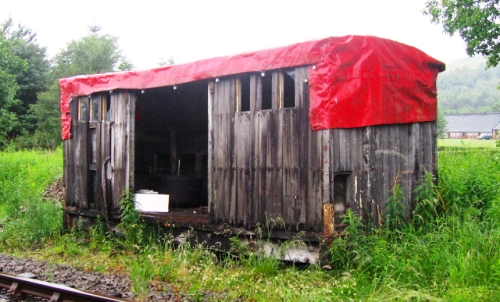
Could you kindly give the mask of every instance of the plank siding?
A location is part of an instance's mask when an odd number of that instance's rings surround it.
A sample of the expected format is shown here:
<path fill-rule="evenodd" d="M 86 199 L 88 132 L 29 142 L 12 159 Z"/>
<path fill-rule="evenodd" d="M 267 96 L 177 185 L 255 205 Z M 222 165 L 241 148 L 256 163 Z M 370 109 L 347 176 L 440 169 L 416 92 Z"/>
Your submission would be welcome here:
<path fill-rule="evenodd" d="M 353 211 L 373 222 L 377 223 L 381 222 L 379 214 L 383 214 L 387 200 L 391 195 L 396 180 L 403 190 L 405 198 L 405 204 L 409 213 L 413 206 L 415 195 L 414 188 L 426 170 L 435 168 L 436 152 L 436 143 L 434 139 L 420 140 L 424 137 L 432 139 L 433 123 L 414 124 L 384 125 L 353 129 L 331 129 L 331 149 L 329 155 L 332 162 L 330 174 L 343 173 L 350 173 L 348 189 L 347 202 Z"/>
<path fill-rule="evenodd" d="M 345 207 L 376 224 L 380 223 L 395 182 L 402 187 L 408 212 L 414 207 L 414 188 L 425 172 L 436 173 L 437 148 L 435 138 L 435 122 L 409 124 L 383 125 L 349 129 L 335 129 L 312 131 L 309 122 L 308 67 L 297 67 L 295 71 L 295 107 L 282 108 L 284 88 L 278 71 L 266 71 L 266 77 L 272 77 L 272 108 L 262 110 L 262 78 L 260 74 L 250 74 L 250 111 L 237 112 L 237 87 L 236 77 L 226 77 L 208 84 L 208 200 L 211 223 L 254 229 L 257 223 L 264 224 L 270 219 L 283 218 L 287 230 L 295 232 L 308 231 L 332 235 L 336 228 L 327 217 L 334 217 L 336 226 L 341 222 L 334 212 L 339 198 L 345 195 Z M 96 210 L 101 211 L 106 219 L 119 208 L 122 191 L 134 186 L 135 95 L 125 91 L 116 91 L 110 95 L 110 117 L 102 122 L 94 122 L 89 126 L 88 120 L 78 118 L 78 101 L 71 102 L 73 138 L 64 142 L 64 181 L 66 188 L 66 206 L 84 210 L 89 209 L 89 196 L 95 195 Z M 95 171 L 96 186 L 91 186 L 95 191 L 93 195 L 89 190 L 89 171 Z M 196 170 L 199 176 L 201 160 L 197 157 Z M 81 97 L 79 102 L 88 102 L 88 98 Z M 323 233 L 326 227 L 329 234 Z"/>
<path fill-rule="evenodd" d="M 236 87 L 233 79 L 223 79 L 213 87 L 214 91 L 211 107 L 211 130 L 213 151 L 212 158 L 212 196 L 214 208 L 214 221 L 252 228 L 257 222 L 264 223 L 271 218 L 282 217 L 288 229 L 301 230 L 306 224 L 306 190 L 316 191 L 316 201 L 309 207 L 313 210 L 310 215 L 310 229 L 320 230 L 321 204 L 323 189 L 323 140 L 328 140 L 326 132 L 314 132 L 310 130 L 308 119 L 308 106 L 307 83 L 303 80 L 307 79 L 307 67 L 297 68 L 296 75 L 295 108 L 279 108 L 279 72 L 272 72 L 265 75 L 273 77 L 272 109 L 262 110 L 262 87 L 260 83 L 260 76 L 254 75 L 250 76 L 250 112 L 236 112 Z M 311 170 L 307 161 L 309 152 L 311 148 L 317 153 L 314 160 L 316 164 L 315 169 Z M 303 138 L 310 137 L 316 139 L 311 146 L 298 143 Z M 309 183 L 307 177 L 314 173 L 315 183 Z M 319 190 L 312 189 L 317 185 L 321 186 Z M 225 118 L 231 113 L 232 119 Z M 301 130 L 302 124 L 307 126 Z"/>

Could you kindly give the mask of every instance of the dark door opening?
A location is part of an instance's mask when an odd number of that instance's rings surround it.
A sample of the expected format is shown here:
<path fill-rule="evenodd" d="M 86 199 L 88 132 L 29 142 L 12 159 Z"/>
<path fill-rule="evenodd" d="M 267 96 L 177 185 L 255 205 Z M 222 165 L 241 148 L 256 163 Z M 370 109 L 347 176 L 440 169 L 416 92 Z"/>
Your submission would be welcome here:
<path fill-rule="evenodd" d="M 343 220 L 346 213 L 346 210 L 349 205 L 348 198 L 349 187 L 349 183 L 350 173 L 342 173 L 340 174 L 335 174 L 333 182 L 333 194 L 334 216 L 334 222 L 337 226 L 341 224 Z"/>
<path fill-rule="evenodd" d="M 169 194 L 170 208 L 193 208 L 207 205 L 208 201 L 208 88 L 207 81 L 199 81 L 171 87 L 165 87 L 150 89 L 138 94 L 136 106 L 135 145 L 135 174 L 134 185 L 135 193 L 144 190 L 150 190 L 163 194 Z"/>

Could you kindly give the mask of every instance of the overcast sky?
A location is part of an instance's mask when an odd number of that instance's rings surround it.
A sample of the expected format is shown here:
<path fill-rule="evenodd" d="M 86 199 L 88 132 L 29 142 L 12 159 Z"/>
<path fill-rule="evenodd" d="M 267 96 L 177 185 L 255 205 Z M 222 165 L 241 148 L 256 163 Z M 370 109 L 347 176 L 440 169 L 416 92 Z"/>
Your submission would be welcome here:
<path fill-rule="evenodd" d="M 355 35 L 372 35 L 391 39 L 411 45 L 446 63 L 466 57 L 465 45 L 459 37 L 444 36 L 441 26 L 430 24 L 430 18 L 421 14 L 426 0 L 311 0 L 299 1 L 295 0 L 279 1 L 268 0 L 234 1 L 189 1 L 185 0 L 169 1 L 140 0 L 136 1 L 88 0 L 83 1 L 59 0 L 0 0 L 0 23 L 11 16 L 15 22 L 29 27 L 37 33 L 39 44 L 46 47 L 50 57 L 62 50 L 69 42 L 88 34 L 88 25 L 95 24 L 102 28 L 103 33 L 117 36 L 124 55 L 139 69 L 158 67 L 162 59 L 166 62 L 171 55 L 178 64 L 216 56 L 227 55 L 273 47 L 332 36 Z"/>

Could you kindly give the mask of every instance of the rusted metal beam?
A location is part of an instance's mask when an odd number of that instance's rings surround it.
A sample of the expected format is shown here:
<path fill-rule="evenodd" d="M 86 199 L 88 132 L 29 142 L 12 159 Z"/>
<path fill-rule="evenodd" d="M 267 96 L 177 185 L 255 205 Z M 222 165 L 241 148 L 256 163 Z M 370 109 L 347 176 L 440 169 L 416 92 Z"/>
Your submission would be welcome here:
<path fill-rule="evenodd" d="M 335 213 L 334 204 L 332 203 L 323 203 L 323 233 L 320 237 L 327 237 L 332 238 L 334 237 L 335 229 L 335 220 L 334 222 Z"/>
<path fill-rule="evenodd" d="M 55 284 L 43 281 L 0 273 L 0 287 L 8 289 L 9 293 L 17 298 L 25 294 L 45 298 L 55 302 L 64 302 L 68 301 L 81 302 L 108 302 L 129 301 L 127 300 L 98 294 L 75 289 L 63 285 Z"/>

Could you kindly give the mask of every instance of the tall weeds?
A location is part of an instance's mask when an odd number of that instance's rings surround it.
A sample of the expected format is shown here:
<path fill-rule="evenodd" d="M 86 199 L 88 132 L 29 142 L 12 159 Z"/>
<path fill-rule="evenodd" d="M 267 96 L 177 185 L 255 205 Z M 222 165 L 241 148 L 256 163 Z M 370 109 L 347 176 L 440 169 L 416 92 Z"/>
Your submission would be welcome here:
<path fill-rule="evenodd" d="M 62 175 L 62 149 L 60 148 L 53 152 L 45 151 L 0 152 L 0 220 L 2 224 L 2 231 L 0 235 L 0 242 L 5 243 L 0 245 L 1 249 L 12 248 L 23 245 L 34 245 L 39 244 L 46 238 L 58 234 L 62 228 L 62 213 L 60 205 L 43 201 L 42 193 L 56 178 Z"/>
<path fill-rule="evenodd" d="M 462 150 L 451 152 L 441 152 L 439 158 L 439 178 L 438 182 L 430 175 L 426 175 L 419 184 L 417 190 L 417 201 L 411 219 L 404 219 L 405 209 L 397 205 L 402 195 L 398 184 L 394 183 L 393 194 L 389 200 L 383 227 L 379 228 L 363 224 L 359 217 L 349 211 L 345 219 L 348 224 L 345 237 L 336 239 L 331 249 L 334 271 L 341 276 L 349 273 L 359 284 L 358 289 L 363 289 L 365 297 L 375 296 L 390 299 L 408 297 L 426 300 L 432 300 L 452 297 L 457 300 L 494 300 L 500 287 L 500 224 L 500 200 L 499 196 L 500 170 L 499 151 Z"/>

